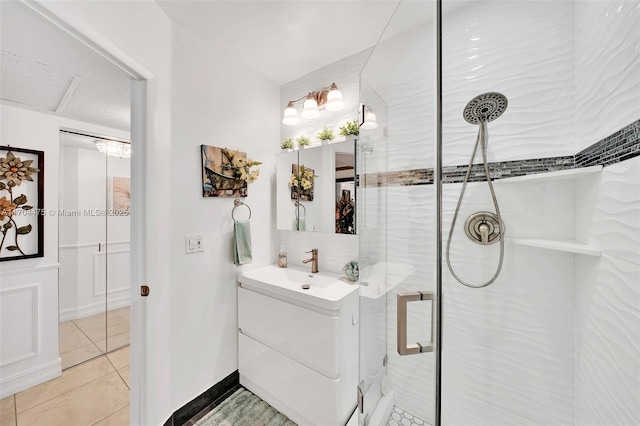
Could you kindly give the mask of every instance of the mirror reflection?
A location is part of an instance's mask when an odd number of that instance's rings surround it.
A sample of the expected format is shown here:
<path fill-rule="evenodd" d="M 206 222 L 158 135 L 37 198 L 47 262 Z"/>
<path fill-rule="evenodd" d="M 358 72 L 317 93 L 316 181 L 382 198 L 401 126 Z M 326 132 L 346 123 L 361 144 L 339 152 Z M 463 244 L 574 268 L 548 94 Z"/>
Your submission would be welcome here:
<path fill-rule="evenodd" d="M 278 229 L 330 233 L 355 234 L 355 156 L 354 152 L 355 140 L 351 139 L 345 141 L 284 153 L 278 155 L 277 170 Z"/>

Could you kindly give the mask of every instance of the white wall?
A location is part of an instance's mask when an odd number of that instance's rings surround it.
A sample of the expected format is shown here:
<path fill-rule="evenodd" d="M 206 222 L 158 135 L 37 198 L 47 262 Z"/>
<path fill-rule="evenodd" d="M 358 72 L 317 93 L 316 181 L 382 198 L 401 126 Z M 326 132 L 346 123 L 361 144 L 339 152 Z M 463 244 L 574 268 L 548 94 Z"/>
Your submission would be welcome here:
<path fill-rule="evenodd" d="M 2 397 L 9 395 L 59 375 L 61 370 L 58 348 L 58 220 L 57 214 L 46 214 L 44 221 L 44 257 L 40 258 L 11 261 L 0 263 L 0 302 L 2 306 L 2 352 L 0 358 L 0 391 Z M 121 137 L 127 137 L 126 133 L 102 127 L 5 105 L 0 105 L 2 124 L 1 133 L 3 144 L 44 151 L 45 169 L 44 209 L 58 211 L 59 177 L 59 129 L 63 127 L 104 134 L 109 133 Z"/>
<path fill-rule="evenodd" d="M 172 350 L 171 386 L 173 390 L 173 406 L 178 408 L 238 368 L 237 351 L 237 293 L 236 276 L 240 271 L 276 262 L 278 248 L 275 233 L 275 186 L 276 154 L 279 150 L 279 95 L 278 86 L 255 74 L 240 64 L 227 58 L 227 53 L 195 36 L 185 29 L 174 27 L 172 42 L 173 62 L 172 111 L 171 184 L 167 191 L 167 198 L 171 206 L 172 217 L 168 231 L 171 237 L 171 304 L 168 309 L 173 320 L 169 333 Z M 259 180 L 249 185 L 247 198 L 243 200 L 251 209 L 252 263 L 238 267 L 233 265 L 232 242 L 233 223 L 232 218 L 233 198 L 203 198 L 200 164 L 200 144 L 242 150 L 250 158 L 261 162 Z M 188 255 L 184 254 L 184 235 L 204 234 L 205 252 Z M 238 210 L 239 217 L 245 217 L 246 211 Z"/>

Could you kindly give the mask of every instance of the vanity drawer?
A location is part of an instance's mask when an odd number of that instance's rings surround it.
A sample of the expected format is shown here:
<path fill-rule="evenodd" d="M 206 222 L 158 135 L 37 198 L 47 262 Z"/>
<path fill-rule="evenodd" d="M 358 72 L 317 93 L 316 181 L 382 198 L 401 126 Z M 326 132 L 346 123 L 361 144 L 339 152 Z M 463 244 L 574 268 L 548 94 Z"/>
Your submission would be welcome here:
<path fill-rule="evenodd" d="M 355 382 L 351 383 L 341 380 L 332 380 L 295 361 L 241 333 L 239 333 L 239 371 L 241 384 L 300 425 L 333 426 L 344 425 L 356 406 Z"/>
<path fill-rule="evenodd" d="M 249 290 L 238 287 L 239 314 L 238 323 L 242 333 L 284 355 L 294 359 L 330 379 L 337 379 L 340 375 L 340 317 L 326 315 Z"/>

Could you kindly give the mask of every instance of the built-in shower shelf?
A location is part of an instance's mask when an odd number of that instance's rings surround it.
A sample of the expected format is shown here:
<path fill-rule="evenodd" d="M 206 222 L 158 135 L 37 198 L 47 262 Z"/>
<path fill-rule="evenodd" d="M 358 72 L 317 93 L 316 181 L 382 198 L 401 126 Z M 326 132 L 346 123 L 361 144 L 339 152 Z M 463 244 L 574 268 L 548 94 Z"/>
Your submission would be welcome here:
<path fill-rule="evenodd" d="M 574 241 L 556 240 L 537 239 L 515 238 L 507 238 L 506 241 L 514 244 L 534 247 L 579 254 L 600 257 L 601 255 L 601 251 L 591 246 Z"/>
<path fill-rule="evenodd" d="M 533 174 L 522 176 L 498 179 L 494 182 L 497 184 L 542 181 L 561 181 L 578 179 L 589 176 L 595 175 L 601 172 L 603 167 L 602 165 L 595 165 L 597 166 L 584 167 L 573 169 L 542 173 Z"/>

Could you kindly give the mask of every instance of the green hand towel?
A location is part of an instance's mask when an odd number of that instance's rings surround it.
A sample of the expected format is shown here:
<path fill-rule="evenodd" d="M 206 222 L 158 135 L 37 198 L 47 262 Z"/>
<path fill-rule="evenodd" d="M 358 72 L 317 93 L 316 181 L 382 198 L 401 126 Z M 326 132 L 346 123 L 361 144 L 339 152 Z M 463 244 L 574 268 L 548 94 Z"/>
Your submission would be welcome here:
<path fill-rule="evenodd" d="M 306 229 L 306 225 L 305 220 L 304 218 L 300 218 L 298 219 L 294 219 L 293 222 L 293 229 L 296 230 L 301 231 L 305 231 Z"/>
<path fill-rule="evenodd" d="M 234 222 L 234 261 L 235 265 L 240 265 L 248 263 L 251 263 L 252 259 L 251 247 L 250 220 L 239 220 Z"/>

